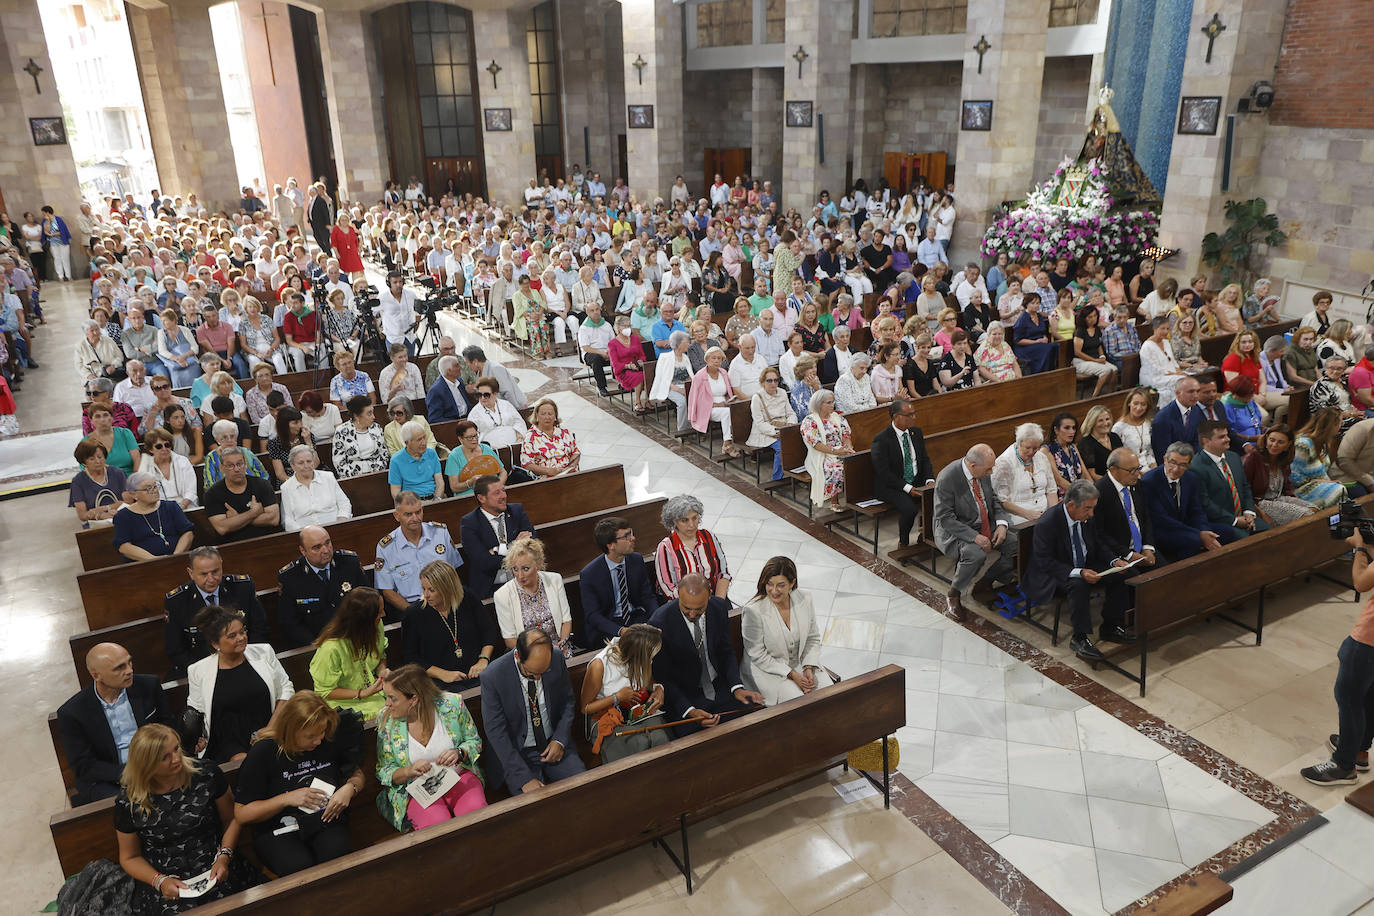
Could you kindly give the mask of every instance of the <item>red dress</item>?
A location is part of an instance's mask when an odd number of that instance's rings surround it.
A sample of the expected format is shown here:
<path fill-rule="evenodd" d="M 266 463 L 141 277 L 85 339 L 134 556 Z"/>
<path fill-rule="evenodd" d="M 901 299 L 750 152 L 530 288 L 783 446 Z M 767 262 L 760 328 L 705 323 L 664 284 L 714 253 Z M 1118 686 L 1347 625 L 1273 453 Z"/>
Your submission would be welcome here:
<path fill-rule="evenodd" d="M 612 340 L 608 346 L 608 353 L 614 376 L 624 389 L 632 390 L 640 385 L 644 379 L 644 371 L 627 368 L 631 363 L 639 363 L 642 367 L 644 360 L 644 353 L 641 338 L 632 331 L 627 344 L 624 337 L 618 334 Z"/>
<path fill-rule="evenodd" d="M 335 258 L 339 261 L 340 269 L 346 273 L 362 272 L 364 268 L 359 252 L 359 240 L 355 229 L 350 225 L 344 227 L 337 224 L 331 228 L 330 243 L 333 249 Z"/>

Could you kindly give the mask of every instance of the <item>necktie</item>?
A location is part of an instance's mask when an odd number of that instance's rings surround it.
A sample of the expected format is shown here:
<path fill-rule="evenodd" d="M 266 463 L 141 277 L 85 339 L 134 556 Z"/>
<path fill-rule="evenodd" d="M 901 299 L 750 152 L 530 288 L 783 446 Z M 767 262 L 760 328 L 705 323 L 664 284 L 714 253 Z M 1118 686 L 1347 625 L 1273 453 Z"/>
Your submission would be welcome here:
<path fill-rule="evenodd" d="M 499 542 L 503 545 L 507 543 L 507 537 L 506 520 L 504 512 L 497 516 L 496 525 L 496 531 Z"/>
<path fill-rule="evenodd" d="M 218 605 L 218 591 L 216 590 L 205 597 L 205 603 L 207 606 L 212 605 Z"/>
<path fill-rule="evenodd" d="M 903 454 L 903 469 L 904 479 L 907 484 L 914 484 L 914 468 L 909 436 L 905 431 L 898 434 L 902 444 Z"/>
<path fill-rule="evenodd" d="M 980 522 L 980 533 L 985 537 L 991 537 L 991 527 L 989 517 L 979 481 L 971 478 L 970 483 L 978 506 Z"/>
<path fill-rule="evenodd" d="M 1081 524 L 1074 522 L 1071 526 L 1071 538 L 1074 557 L 1074 566 L 1079 569 L 1086 567 L 1086 554 L 1081 535 Z"/>
<path fill-rule="evenodd" d="M 330 571 L 329 567 L 327 567 L 318 571 L 318 575 L 322 581 L 327 584 L 330 578 Z"/>
<path fill-rule="evenodd" d="M 1142 551 L 1143 543 L 1140 531 L 1134 515 L 1131 491 L 1129 487 L 1123 487 L 1121 491 L 1126 517 L 1132 540 L 1132 545 L 1134 552 L 1138 553 Z"/>
<path fill-rule="evenodd" d="M 704 632 L 700 617 L 693 622 L 693 630 L 694 642 L 699 658 L 701 672 L 700 677 L 703 694 L 708 701 L 714 700 L 715 696 L 713 677 L 704 641 Z"/>
<path fill-rule="evenodd" d="M 630 596 L 623 562 L 615 568 L 617 584 L 617 598 L 618 610 L 622 619 L 628 613 L 630 606 Z"/>
<path fill-rule="evenodd" d="M 1241 515 L 1243 510 L 1234 478 L 1229 468 L 1229 465 L 1224 456 L 1218 463 L 1228 484 L 1233 504 L 1234 515 L 1238 517 Z"/>
<path fill-rule="evenodd" d="M 1177 507 L 1181 509 L 1181 498 L 1180 485 L 1179 481 L 1170 481 L 1173 497 Z"/>
<path fill-rule="evenodd" d="M 538 701 L 536 681 L 527 679 L 526 683 L 530 720 L 534 737 L 536 749 L 542 750 L 548 743 Z"/>

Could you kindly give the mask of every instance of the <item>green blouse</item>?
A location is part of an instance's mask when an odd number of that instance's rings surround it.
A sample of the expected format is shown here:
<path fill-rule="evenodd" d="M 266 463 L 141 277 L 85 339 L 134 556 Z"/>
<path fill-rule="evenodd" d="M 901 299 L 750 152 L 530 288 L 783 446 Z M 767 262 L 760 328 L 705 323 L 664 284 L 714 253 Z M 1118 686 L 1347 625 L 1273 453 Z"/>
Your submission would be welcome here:
<path fill-rule="evenodd" d="M 412 828 L 405 816 L 409 798 L 406 783 L 392 784 L 392 775 L 399 769 L 410 764 L 408 722 L 388 717 L 377 724 L 377 776 L 382 788 L 377 798 L 378 811 L 398 830 L 403 831 Z M 481 737 L 469 712 L 459 696 L 442 692 L 435 700 L 436 726 L 448 729 L 455 749 L 461 751 L 468 762 L 460 764 L 461 768 L 472 772 L 486 784 L 478 761 L 482 750 Z"/>
<path fill-rule="evenodd" d="M 375 718 L 384 708 L 385 698 L 381 691 L 360 700 L 345 700 L 329 699 L 328 695 L 336 688 L 348 690 L 364 690 L 376 680 L 378 670 L 383 665 L 388 642 L 379 620 L 379 655 L 369 654 L 360 659 L 354 657 L 352 648 L 341 639 L 329 639 L 319 646 L 311 660 L 310 669 L 314 688 L 332 707 L 354 709 L 366 719 Z"/>

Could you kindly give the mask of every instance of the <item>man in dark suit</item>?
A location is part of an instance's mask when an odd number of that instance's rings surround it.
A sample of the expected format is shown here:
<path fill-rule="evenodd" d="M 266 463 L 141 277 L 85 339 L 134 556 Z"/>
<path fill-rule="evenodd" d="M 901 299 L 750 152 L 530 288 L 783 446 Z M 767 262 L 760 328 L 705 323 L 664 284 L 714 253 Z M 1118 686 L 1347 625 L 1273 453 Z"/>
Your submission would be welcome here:
<path fill-rule="evenodd" d="M 57 714 L 59 733 L 66 757 L 74 773 L 76 793 L 72 803 L 79 805 L 117 795 L 130 740 L 138 728 L 151 723 L 171 724 L 160 680 L 155 675 L 135 674 L 130 654 L 119 644 L 101 642 L 87 653 L 86 664 L 94 682 L 63 703 Z"/>
<path fill-rule="evenodd" d="M 950 463 L 939 474 L 935 482 L 933 530 L 937 548 L 957 564 L 947 596 L 947 614 L 961 621 L 966 614 L 961 601 L 979 578 L 1005 581 L 1014 577 L 1017 540 L 1008 536 L 1009 519 L 992 487 L 990 477 L 996 457 L 990 446 L 980 442 L 972 446 L 962 459 Z"/>
<path fill-rule="evenodd" d="M 460 419 L 467 415 L 472 408 L 467 396 L 461 376 L 461 363 L 456 356 L 444 356 L 439 358 L 440 366 L 440 374 L 426 394 L 426 418 L 430 424 Z"/>
<path fill-rule="evenodd" d="M 1201 550 L 1215 550 L 1234 538 L 1230 533 L 1220 534 L 1208 520 L 1200 498 L 1197 476 L 1187 473 L 1195 450 L 1185 442 L 1177 442 L 1167 447 L 1162 464 L 1143 476 L 1140 484 L 1153 524 L 1156 544 L 1169 560 L 1176 561 L 1192 556 Z"/>
<path fill-rule="evenodd" d="M 744 687 L 731 637 L 728 600 L 712 596 L 707 580 L 698 573 L 688 573 L 679 581 L 677 600 L 664 605 L 654 612 L 649 622 L 662 632 L 662 647 L 653 662 L 654 677 L 664 688 L 666 713 L 676 719 L 693 719 L 693 723 L 672 727 L 673 737 L 683 737 L 720 723 L 719 714 L 764 704 L 763 695 Z"/>
<path fill-rule="evenodd" d="M 332 254 L 332 247 L 330 238 L 333 219 L 326 190 L 321 184 L 311 185 L 310 191 L 311 197 L 307 204 L 307 217 L 313 234 L 317 243 L 327 256 Z"/>
<path fill-rule="evenodd" d="M 635 623 L 647 623 L 658 602 L 643 558 L 635 549 L 635 534 L 628 521 L 618 516 L 599 520 L 594 529 L 594 539 L 604 556 L 593 560 L 581 570 L 579 581 L 584 619 L 584 628 L 588 636 L 588 645 L 595 649 L 622 634 L 626 628 Z"/>
<path fill-rule="evenodd" d="M 1251 489 L 1239 455 L 1230 449 L 1229 425 L 1224 417 L 1220 420 L 1204 420 L 1199 424 L 1198 435 L 1202 447 L 1194 456 L 1190 467 L 1198 482 L 1201 501 L 1208 520 L 1215 529 L 1230 529 L 1231 541 L 1268 529 L 1268 524 L 1258 517 Z"/>
<path fill-rule="evenodd" d="M 1069 646 L 1080 657 L 1090 661 L 1101 661 L 1104 657 L 1092 640 L 1092 623 L 1089 601 L 1092 588 L 1100 584 L 1106 591 L 1099 640 L 1123 643 L 1135 642 L 1135 633 L 1124 626 L 1125 612 L 1130 602 L 1129 591 L 1121 574 L 1103 575 L 1101 571 L 1126 564 L 1109 550 L 1097 533 L 1093 517 L 1099 498 L 1095 485 L 1083 478 L 1070 484 L 1063 501 L 1045 511 L 1036 522 L 1033 534 L 1033 554 L 1023 585 L 1026 596 L 1037 603 L 1048 603 L 1058 591 L 1066 593 L 1070 604 L 1073 633 Z"/>
<path fill-rule="evenodd" d="M 280 623 L 290 648 L 310 645 L 333 616 L 344 595 L 356 587 L 370 585 L 369 580 L 362 568 L 358 555 L 352 551 L 334 548 L 327 528 L 311 525 L 300 530 L 300 557 L 280 569 L 278 576 L 279 590 L 277 610 Z"/>
<path fill-rule="evenodd" d="M 935 482 L 933 467 L 924 447 L 922 431 L 916 425 L 916 406 L 914 401 L 899 397 L 888 405 L 892 424 L 876 435 L 871 443 L 871 458 L 874 469 L 873 493 L 899 513 L 899 548 L 908 548 L 911 530 L 919 513 L 914 494 L 917 488 Z"/>
<path fill-rule="evenodd" d="M 460 520 L 461 549 L 468 566 L 468 591 L 480 600 L 491 597 L 497 586 L 510 579 L 510 574 L 502 567 L 509 544 L 519 539 L 533 536 L 534 527 L 520 503 L 508 504 L 505 486 L 496 475 L 485 475 L 476 479 L 473 490 L 479 506 Z"/>
<path fill-rule="evenodd" d="M 1195 450 L 1198 446 L 1197 431 L 1198 423 L 1203 419 L 1201 409 L 1197 407 L 1199 384 L 1195 378 L 1185 377 L 1177 383 L 1175 390 L 1175 400 L 1161 408 L 1152 421 L 1151 444 L 1157 463 L 1162 465 L 1165 451 L 1175 442 L 1185 442 Z"/>
<path fill-rule="evenodd" d="M 1093 518 L 1098 538 L 1112 555 L 1141 561 L 1139 565 L 1126 573 L 1127 577 L 1154 567 L 1159 560 L 1153 546 L 1154 533 L 1146 498 L 1137 485 L 1141 475 L 1140 457 L 1131 449 L 1123 447 L 1112 451 L 1107 458 L 1107 471 L 1096 483 L 1099 499 Z"/>
<path fill-rule="evenodd" d="M 224 574 L 221 555 L 216 547 L 206 546 L 189 551 L 187 572 L 190 580 L 167 594 L 164 600 L 164 642 L 167 656 L 173 666 L 167 675 L 168 681 L 181 678 L 190 664 L 211 654 L 211 649 L 200 638 L 193 619 L 203 607 L 213 604 L 243 612 L 250 642 L 270 643 L 270 632 L 265 611 L 256 596 L 256 585 L 248 575 Z"/>
<path fill-rule="evenodd" d="M 490 754 L 484 759 L 500 771 L 511 794 L 521 794 L 585 771 L 572 740 L 574 701 L 566 664 L 560 652 L 555 651 L 548 635 L 539 628 L 530 628 L 517 635 L 515 651 L 498 657 L 480 674 L 483 726 Z"/>

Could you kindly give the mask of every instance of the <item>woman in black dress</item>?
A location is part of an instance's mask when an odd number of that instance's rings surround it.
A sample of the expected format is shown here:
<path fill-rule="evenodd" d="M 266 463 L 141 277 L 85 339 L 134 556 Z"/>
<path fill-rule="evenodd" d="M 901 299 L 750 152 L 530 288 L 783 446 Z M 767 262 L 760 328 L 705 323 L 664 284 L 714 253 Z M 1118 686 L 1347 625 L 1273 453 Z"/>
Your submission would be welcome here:
<path fill-rule="evenodd" d="M 1113 419 L 1110 409 L 1103 405 L 1095 405 L 1086 414 L 1083 424 L 1085 435 L 1081 437 L 1078 443 L 1078 449 L 1083 465 L 1084 475 L 1090 480 L 1094 482 L 1107 473 L 1107 461 L 1111 452 L 1123 445 L 1120 436 L 1111 430 Z"/>
<path fill-rule="evenodd" d="M 712 251 L 701 277 L 703 295 L 709 298 L 712 312 L 716 314 L 728 313 L 732 310 L 734 301 L 738 294 L 734 279 L 724 267 L 721 251 Z"/>
<path fill-rule="evenodd" d="M 950 333 L 951 347 L 942 357 L 938 367 L 941 384 L 948 391 L 970 388 L 983 383 L 977 363 L 970 349 L 968 333 L 963 328 L 957 328 Z"/>
<path fill-rule="evenodd" d="M 250 748 L 258 731 L 268 728 L 276 712 L 294 692 L 293 684 L 269 643 L 249 643 L 241 612 L 210 604 L 196 614 L 195 625 L 202 638 L 214 650 L 212 654 L 190 665 L 187 672 L 188 688 L 188 707 L 202 713 L 206 744 L 197 747 L 197 752 L 204 750 L 204 758 L 220 763 L 242 758 Z"/>
<path fill-rule="evenodd" d="M 939 362 L 931 359 L 930 355 L 933 339 L 928 331 L 921 331 L 914 338 L 914 352 L 903 367 L 903 383 L 909 397 L 916 398 L 926 397 L 944 391 L 939 382 Z"/>
<path fill-rule="evenodd" d="M 130 741 L 128 756 L 114 810 L 120 865 L 136 882 L 132 907 L 134 913 L 176 914 L 206 902 L 226 897 L 262 882 L 263 876 L 245 859 L 234 854 L 241 825 L 234 819 L 233 796 L 217 764 L 199 763 L 183 755 L 179 735 L 169 726 L 153 724 L 141 727 Z M 180 897 L 188 881 L 208 871 L 216 883 L 197 897 Z"/>
<path fill-rule="evenodd" d="M 279 710 L 271 727 L 260 732 L 259 738 L 241 764 L 236 789 L 235 819 L 240 823 L 253 825 L 255 850 L 265 866 L 281 877 L 352 852 L 347 810 L 361 790 L 365 778 L 361 767 L 363 726 L 362 717 L 351 710 L 336 710 L 314 691 L 302 690 L 293 695 Z M 312 786 L 316 779 L 333 788 L 332 794 Z M 288 819 L 297 825 L 292 831 Z"/>
<path fill-rule="evenodd" d="M 447 561 L 430 562 L 419 574 L 423 597 L 408 608 L 403 621 L 403 655 L 405 663 L 419 665 L 442 690 L 457 692 L 477 685 L 479 677 L 501 645 L 500 633 L 492 616 L 470 593 L 466 593 L 455 569 Z"/>

